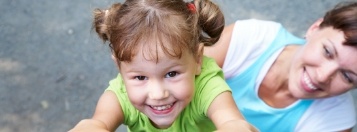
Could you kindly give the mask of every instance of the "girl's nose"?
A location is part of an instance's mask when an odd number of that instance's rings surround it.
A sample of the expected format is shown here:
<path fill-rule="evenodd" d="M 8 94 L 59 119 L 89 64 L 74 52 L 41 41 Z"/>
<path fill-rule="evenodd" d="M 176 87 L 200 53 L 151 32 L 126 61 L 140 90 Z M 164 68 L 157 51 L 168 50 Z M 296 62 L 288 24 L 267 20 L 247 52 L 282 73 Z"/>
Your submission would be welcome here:
<path fill-rule="evenodd" d="M 149 90 L 149 95 L 148 95 L 150 99 L 157 100 L 159 100 L 167 98 L 169 96 L 169 92 L 163 85 L 163 84 L 155 82 L 151 82 L 155 84 L 151 84 Z"/>

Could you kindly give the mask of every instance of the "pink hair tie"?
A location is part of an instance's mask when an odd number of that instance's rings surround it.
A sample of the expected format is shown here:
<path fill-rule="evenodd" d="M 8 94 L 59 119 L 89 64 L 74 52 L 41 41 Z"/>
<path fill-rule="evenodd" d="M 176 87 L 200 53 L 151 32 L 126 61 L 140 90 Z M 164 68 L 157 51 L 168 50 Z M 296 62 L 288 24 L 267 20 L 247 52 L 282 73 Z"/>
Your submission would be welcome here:
<path fill-rule="evenodd" d="M 194 4 L 192 3 L 188 3 L 187 5 L 188 9 L 192 12 L 190 13 L 196 13 L 196 8 Z"/>

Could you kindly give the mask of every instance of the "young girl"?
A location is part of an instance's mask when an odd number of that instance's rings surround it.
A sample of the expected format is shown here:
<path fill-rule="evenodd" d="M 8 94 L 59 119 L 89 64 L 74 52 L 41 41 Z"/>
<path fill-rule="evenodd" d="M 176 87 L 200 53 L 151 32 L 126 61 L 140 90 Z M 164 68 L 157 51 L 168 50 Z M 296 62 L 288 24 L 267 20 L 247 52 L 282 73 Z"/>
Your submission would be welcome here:
<path fill-rule="evenodd" d="M 110 85 L 100 98 L 94 116 L 90 119 L 83 120 L 70 131 L 94 131 L 105 130 L 114 131 L 119 125 L 124 124 L 128 126 L 129 131 L 211 131 L 215 130 L 244 131 L 256 131 L 253 127 L 245 121 L 234 102 L 229 88 L 224 80 L 222 72 L 213 60 L 203 56 L 203 46 L 215 43 L 219 38 L 224 26 L 224 20 L 223 15 L 217 6 L 208 0 L 196 0 L 190 3 L 186 3 L 182 0 L 129 0 L 122 4 L 115 4 L 108 10 L 95 10 L 94 26 L 100 38 L 110 43 L 114 59 L 118 66 L 120 74 L 114 80 L 110 81 Z"/>

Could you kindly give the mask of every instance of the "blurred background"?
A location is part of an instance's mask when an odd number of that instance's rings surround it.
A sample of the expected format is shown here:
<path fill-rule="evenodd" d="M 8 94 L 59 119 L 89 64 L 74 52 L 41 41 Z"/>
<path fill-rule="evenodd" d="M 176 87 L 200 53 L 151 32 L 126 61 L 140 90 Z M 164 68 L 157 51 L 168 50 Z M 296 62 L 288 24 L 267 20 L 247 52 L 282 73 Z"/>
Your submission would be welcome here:
<path fill-rule="evenodd" d="M 0 128 L 0 132 L 28 132 L 67 131 L 82 119 L 91 117 L 99 97 L 108 85 L 108 81 L 117 75 L 117 70 L 110 57 L 108 46 L 103 44 L 91 29 L 92 17 L 92 11 L 96 8 L 106 8 L 115 2 L 123 2 L 123 0 L 63 0 L 59 1 L 37 0 L 0 0 L 0 7 Z M 225 14 L 226 24 L 232 24 L 235 20 L 252 18 L 277 21 L 281 23 L 290 31 L 296 35 L 302 37 L 309 26 L 337 3 L 344 0 L 233 0 L 212 0 L 219 5 Z M 125 131 L 125 127 L 121 127 L 116 131 Z M 357 91 L 352 91 L 355 97 L 357 97 Z"/>

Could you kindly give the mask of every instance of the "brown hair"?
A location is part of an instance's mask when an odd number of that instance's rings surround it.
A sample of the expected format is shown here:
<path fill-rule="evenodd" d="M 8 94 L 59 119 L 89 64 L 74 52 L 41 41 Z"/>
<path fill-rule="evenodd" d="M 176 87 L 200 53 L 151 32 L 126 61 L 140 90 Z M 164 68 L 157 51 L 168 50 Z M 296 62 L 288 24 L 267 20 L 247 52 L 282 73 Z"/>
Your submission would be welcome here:
<path fill-rule="evenodd" d="M 171 56 L 180 58 L 183 51 L 187 50 L 195 56 L 197 53 L 199 43 L 203 43 L 206 45 L 213 45 L 219 38 L 224 27 L 224 17 L 218 6 L 208 0 L 194 0 L 193 2 L 187 3 L 182 0 L 127 0 L 122 4 L 118 3 L 114 4 L 108 10 L 94 9 L 94 16 L 93 27 L 100 37 L 104 42 L 109 41 L 109 44 L 118 62 L 123 61 L 130 62 L 132 58 L 137 52 L 138 46 L 146 46 L 147 42 L 152 42 L 163 49 L 164 53 Z M 195 9 L 193 10 L 188 7 L 188 4 L 194 4 Z M 155 56 L 157 62 L 157 53 L 149 53 Z"/>
<path fill-rule="evenodd" d="M 323 21 L 320 25 L 321 28 L 332 26 L 335 30 L 336 29 L 344 32 L 345 36 L 345 40 L 344 44 L 348 45 L 357 46 L 357 2 L 342 2 L 329 11 L 325 14 Z"/>

